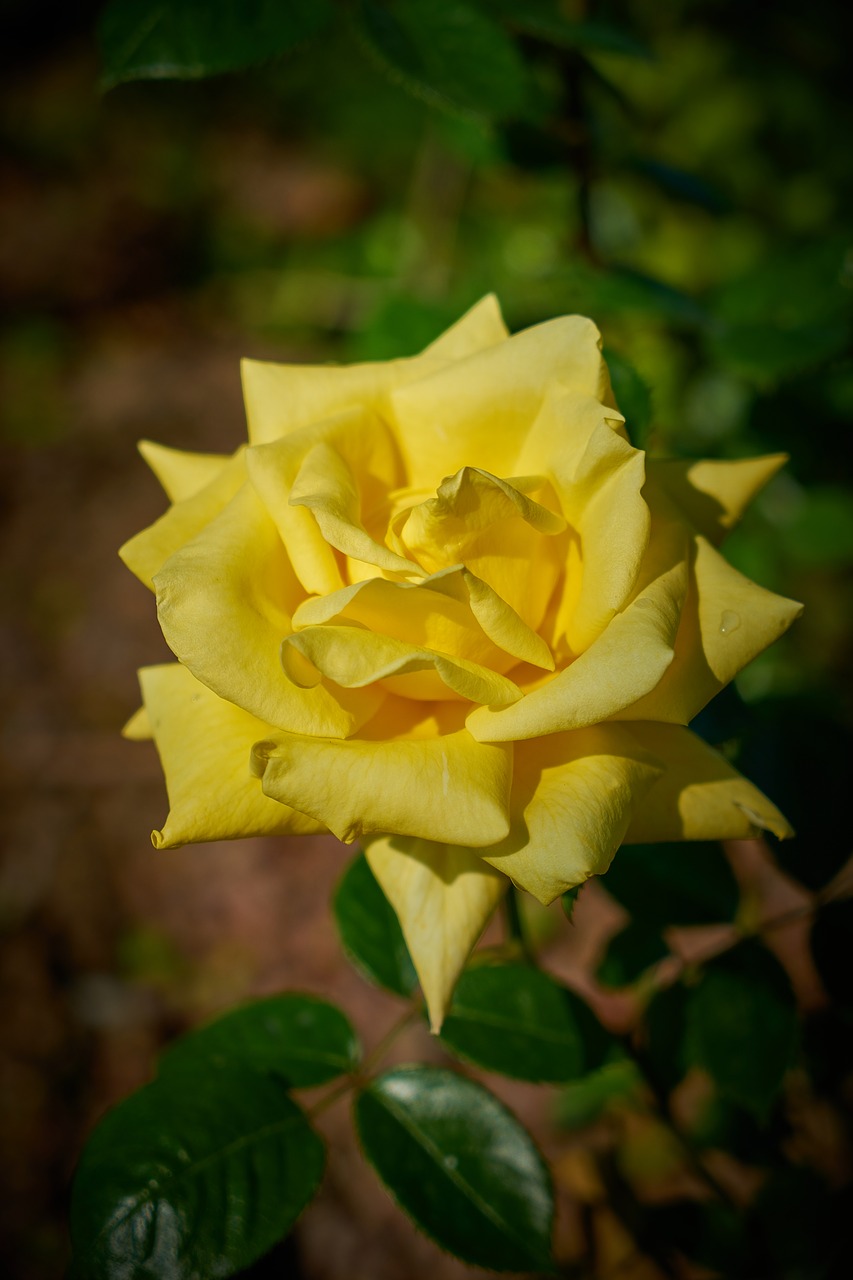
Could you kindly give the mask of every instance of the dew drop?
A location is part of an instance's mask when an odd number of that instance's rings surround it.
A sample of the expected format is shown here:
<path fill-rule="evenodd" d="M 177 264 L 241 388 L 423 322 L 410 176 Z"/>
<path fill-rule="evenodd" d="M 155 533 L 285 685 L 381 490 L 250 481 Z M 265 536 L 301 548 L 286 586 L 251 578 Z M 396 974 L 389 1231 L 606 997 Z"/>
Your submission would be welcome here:
<path fill-rule="evenodd" d="M 721 634 L 726 635 L 730 634 L 738 629 L 741 624 L 741 618 L 739 614 L 730 610 L 724 610 L 721 616 L 719 629 Z"/>

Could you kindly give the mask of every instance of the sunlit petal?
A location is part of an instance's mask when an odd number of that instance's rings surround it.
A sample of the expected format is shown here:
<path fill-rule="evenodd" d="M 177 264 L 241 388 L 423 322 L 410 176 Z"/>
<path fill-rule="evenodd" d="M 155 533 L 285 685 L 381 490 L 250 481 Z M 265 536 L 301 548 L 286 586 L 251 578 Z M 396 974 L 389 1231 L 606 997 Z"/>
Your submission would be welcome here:
<path fill-rule="evenodd" d="M 472 949 L 510 882 L 487 865 L 472 850 L 454 845 L 391 836 L 368 839 L 364 849 L 373 872 L 398 917 L 424 993 L 433 1032 L 439 1032 L 456 983 Z"/>
<path fill-rule="evenodd" d="M 660 841 L 711 840 L 749 838 L 767 829 L 781 839 L 793 835 L 792 829 L 780 811 L 751 783 L 740 774 L 716 751 L 687 729 L 676 725 L 637 723 L 629 727 L 640 746 L 662 761 L 664 770 L 637 808 L 626 835 L 628 843 L 648 843 Z"/>
<path fill-rule="evenodd" d="M 553 735 L 516 745 L 512 803 L 512 826 L 507 839 L 483 852 L 483 858 L 545 904 L 593 875 L 605 872 L 623 839 L 634 811 L 662 771 L 660 763 L 624 729 L 610 725 Z"/>
<path fill-rule="evenodd" d="M 265 796 L 257 779 L 249 771 L 252 744 L 269 731 L 269 727 L 246 712 L 216 696 L 178 663 L 142 669 L 140 679 L 145 707 L 165 775 L 170 807 L 169 815 L 163 829 L 151 836 L 156 848 L 172 848 L 190 842 L 220 840 L 258 835 L 309 834 L 326 830 L 321 823 Z"/>

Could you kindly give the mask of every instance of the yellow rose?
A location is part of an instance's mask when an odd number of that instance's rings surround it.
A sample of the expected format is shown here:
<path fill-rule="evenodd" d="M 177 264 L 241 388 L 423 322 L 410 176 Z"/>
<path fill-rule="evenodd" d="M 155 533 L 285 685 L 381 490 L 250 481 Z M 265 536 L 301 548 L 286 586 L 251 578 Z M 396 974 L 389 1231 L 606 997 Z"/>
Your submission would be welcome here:
<path fill-rule="evenodd" d="M 362 840 L 370 865 L 397 913 L 437 1027 L 462 966 L 510 879 L 544 903 L 607 868 L 622 842 L 748 837 L 761 828 L 791 834 L 779 810 L 685 726 L 736 673 L 788 627 L 802 608 L 757 586 L 726 564 L 716 547 L 783 457 L 718 463 L 649 459 L 631 445 L 614 402 L 596 328 L 583 317 L 560 317 L 509 337 L 494 297 L 487 297 L 417 358 L 348 367 L 297 367 L 246 361 L 243 374 L 250 443 L 230 458 L 183 453 L 145 443 L 141 449 L 172 501 L 165 515 L 122 547 L 123 560 L 155 592 L 162 631 L 178 662 L 141 671 L 144 708 L 128 726 L 129 736 L 153 735 L 165 772 L 171 810 L 156 847 L 253 835 L 332 832 L 343 841 Z"/>

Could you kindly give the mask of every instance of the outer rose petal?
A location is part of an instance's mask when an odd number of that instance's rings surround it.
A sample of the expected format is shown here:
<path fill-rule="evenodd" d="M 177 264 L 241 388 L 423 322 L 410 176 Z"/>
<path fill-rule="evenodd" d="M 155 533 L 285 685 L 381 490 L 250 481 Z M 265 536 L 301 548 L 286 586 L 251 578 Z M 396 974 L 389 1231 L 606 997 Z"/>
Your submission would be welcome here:
<path fill-rule="evenodd" d="M 439 737 L 388 741 L 326 740 L 294 734 L 272 736 L 254 746 L 253 767 L 262 780 L 264 793 L 283 804 L 299 804 L 301 810 L 315 817 L 347 843 L 372 832 L 389 832 L 470 846 L 485 846 L 500 840 L 509 832 L 509 799 L 512 776 L 512 747 L 478 745 L 465 730 Z"/>
<path fill-rule="evenodd" d="M 424 993 L 433 1033 L 439 1032 L 456 982 L 472 949 L 508 885 L 506 878 L 488 866 L 468 848 L 388 836 L 366 840 L 365 853 L 373 872 L 398 918 Z"/>
<path fill-rule="evenodd" d="M 156 848 L 173 848 L 186 843 L 247 837 L 256 835 L 309 834 L 325 831 L 324 825 L 265 796 L 249 769 L 252 744 L 269 731 L 269 726 L 212 693 L 178 663 L 142 669 L 140 679 L 145 705 L 166 779 L 171 811 L 162 831 L 155 831 L 151 837 Z"/>
<path fill-rule="evenodd" d="M 230 456 L 182 451 L 142 439 L 138 445 L 140 453 L 156 476 L 172 503 L 183 501 L 201 490 L 217 477 L 230 460 Z"/>
<path fill-rule="evenodd" d="M 689 730 L 680 726 L 650 723 L 630 724 L 630 731 L 642 748 L 654 754 L 664 765 L 664 771 L 637 808 L 625 838 L 628 844 L 667 841 L 739 839 L 752 837 L 767 829 L 781 839 L 794 835 L 792 829 L 778 809 L 752 784 L 740 774 L 719 754 Z"/>
<path fill-rule="evenodd" d="M 153 734 L 148 713 L 143 705 L 134 713 L 124 726 L 122 730 L 122 736 L 131 741 L 144 741 L 152 739 Z"/>
<path fill-rule="evenodd" d="M 515 334 L 505 342 L 453 363 L 447 368 L 398 388 L 392 395 L 394 425 L 407 462 L 411 487 L 434 490 L 442 478 L 477 460 L 488 460 L 489 469 L 497 475 L 518 474 L 517 462 L 527 432 L 549 388 L 558 382 L 582 394 L 598 396 L 607 384 L 596 326 L 584 317 L 572 316 L 548 321 Z"/>
<path fill-rule="evenodd" d="M 421 355 L 412 358 L 346 366 L 296 366 L 244 360 L 241 367 L 250 439 L 252 443 L 270 442 L 353 407 L 370 408 L 386 417 L 392 389 L 443 368 L 446 364 L 503 341 L 507 334 L 495 299 L 491 294 L 475 306 Z"/>
<path fill-rule="evenodd" d="M 736 524 L 751 501 L 787 461 L 787 454 L 777 454 L 763 457 L 730 461 L 678 459 L 649 459 L 648 472 L 650 480 L 667 494 L 701 534 L 717 546 Z"/>
<path fill-rule="evenodd" d="M 512 802 L 512 830 L 503 842 L 482 852 L 484 859 L 546 905 L 563 892 L 606 870 L 623 840 L 634 810 L 662 772 L 660 763 L 625 730 L 613 725 L 570 732 L 516 744 Z"/>
<path fill-rule="evenodd" d="M 320 683 L 311 688 L 300 688 L 285 675 L 279 659 L 281 640 L 291 631 L 290 612 L 301 595 L 274 525 L 251 486 L 246 484 L 215 520 L 167 561 L 156 577 L 158 611 L 164 636 L 179 660 L 210 689 L 271 725 L 284 730 L 345 737 L 376 712 L 383 695 L 377 690 L 331 692 Z"/>
<path fill-rule="evenodd" d="M 447 330 L 424 349 L 422 355 L 450 361 L 462 359 L 479 351 L 503 342 L 510 336 L 503 319 L 497 296 L 492 293 L 484 297 Z"/>
<path fill-rule="evenodd" d="M 144 584 L 153 590 L 153 577 L 170 557 L 204 529 L 222 510 L 244 484 L 246 478 L 245 451 L 241 448 L 202 489 L 173 505 L 153 524 L 126 542 L 118 552 L 123 561 Z"/>
<path fill-rule="evenodd" d="M 760 587 L 734 569 L 704 537 L 695 538 L 691 581 L 675 643 L 675 659 L 657 687 L 618 714 L 622 720 L 655 720 L 686 724 L 750 661 L 784 633 L 803 610 L 803 606 Z"/>

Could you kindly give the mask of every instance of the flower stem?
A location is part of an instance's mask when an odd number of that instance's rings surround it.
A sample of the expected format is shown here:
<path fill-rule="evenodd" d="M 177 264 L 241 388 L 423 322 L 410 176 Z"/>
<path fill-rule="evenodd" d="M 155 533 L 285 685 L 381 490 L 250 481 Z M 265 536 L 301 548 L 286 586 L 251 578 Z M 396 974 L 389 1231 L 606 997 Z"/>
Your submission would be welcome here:
<path fill-rule="evenodd" d="M 307 1110 L 308 1115 L 312 1118 L 326 1110 L 349 1091 L 360 1086 L 370 1079 L 373 1071 L 403 1030 L 420 1016 L 420 1004 L 414 1004 L 397 1020 L 355 1071 L 337 1083 Z"/>

